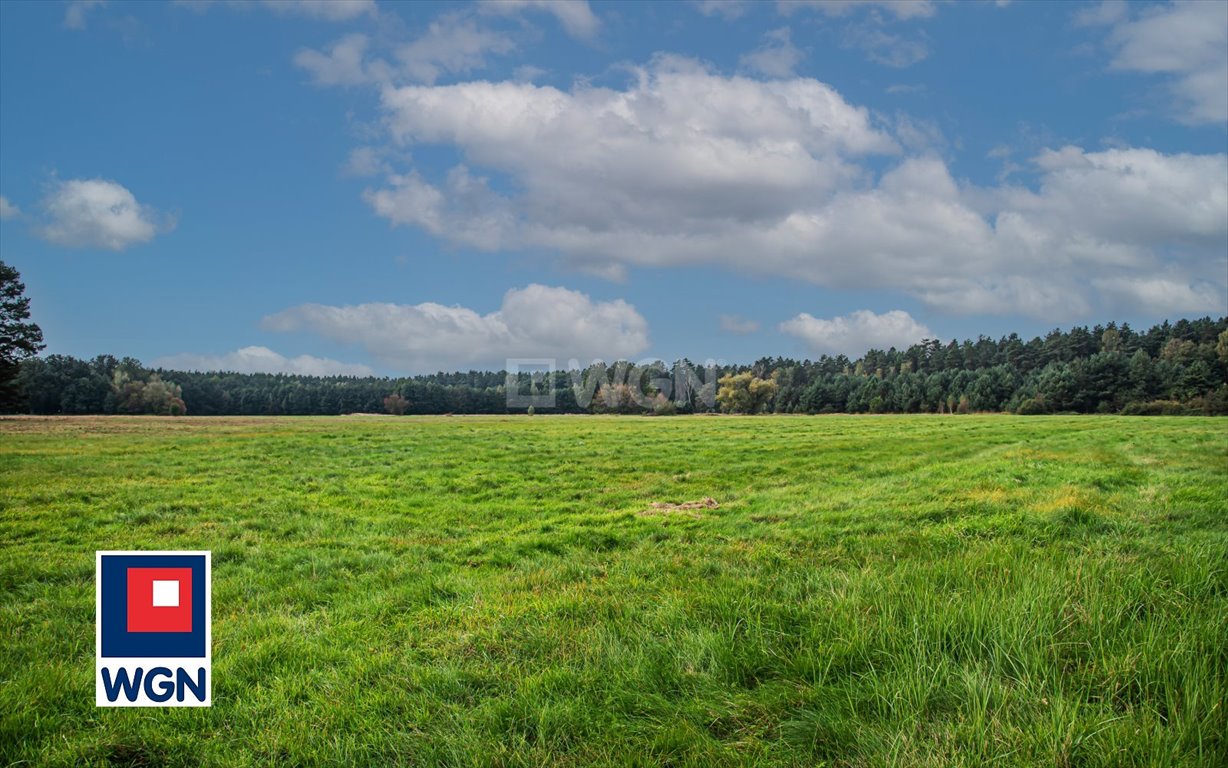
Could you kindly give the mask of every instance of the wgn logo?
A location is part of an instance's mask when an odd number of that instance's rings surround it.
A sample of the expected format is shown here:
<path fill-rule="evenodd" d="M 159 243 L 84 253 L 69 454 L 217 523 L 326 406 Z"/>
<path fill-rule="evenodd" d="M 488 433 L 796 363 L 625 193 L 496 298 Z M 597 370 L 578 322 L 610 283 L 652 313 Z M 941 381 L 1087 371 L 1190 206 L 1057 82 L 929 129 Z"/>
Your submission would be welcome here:
<path fill-rule="evenodd" d="M 211 706 L 211 586 L 211 561 L 209 552 L 112 552 L 96 552 L 96 702 L 98 706 Z"/>

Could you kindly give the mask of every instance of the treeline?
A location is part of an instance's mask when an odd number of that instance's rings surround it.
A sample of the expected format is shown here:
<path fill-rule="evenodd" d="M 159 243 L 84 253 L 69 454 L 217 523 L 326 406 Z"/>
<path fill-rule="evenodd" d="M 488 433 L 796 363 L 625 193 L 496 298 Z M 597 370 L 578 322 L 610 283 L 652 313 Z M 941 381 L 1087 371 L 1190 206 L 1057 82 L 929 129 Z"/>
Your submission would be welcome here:
<path fill-rule="evenodd" d="M 187 413 L 195 415 L 328 415 L 350 413 L 467 414 L 616 412 L 670 414 L 714 411 L 796 413 L 954 413 L 1007 411 L 1021 413 L 1228 414 L 1228 318 L 1206 318 L 1161 324 L 1140 333 L 1125 324 L 1074 328 L 1023 341 L 1018 335 L 945 343 L 930 339 L 902 350 L 872 350 L 856 361 L 842 355 L 811 360 L 763 358 L 750 365 L 696 367 L 688 361 L 639 367 L 626 362 L 537 375 L 476 371 L 393 378 L 187 372 L 145 369 L 137 360 L 102 355 L 90 361 L 55 355 L 22 361 L 17 380 L 24 397 L 24 410 L 34 414 Z"/>
<path fill-rule="evenodd" d="M 46 358 L 32 358 L 22 362 L 16 381 L 31 414 L 127 414 L 184 415 L 188 412 L 181 388 L 177 383 L 163 379 L 159 372 L 149 371 L 137 360 L 130 358 L 119 360 L 109 355 L 101 355 L 88 362 L 67 356 L 54 355 Z"/>

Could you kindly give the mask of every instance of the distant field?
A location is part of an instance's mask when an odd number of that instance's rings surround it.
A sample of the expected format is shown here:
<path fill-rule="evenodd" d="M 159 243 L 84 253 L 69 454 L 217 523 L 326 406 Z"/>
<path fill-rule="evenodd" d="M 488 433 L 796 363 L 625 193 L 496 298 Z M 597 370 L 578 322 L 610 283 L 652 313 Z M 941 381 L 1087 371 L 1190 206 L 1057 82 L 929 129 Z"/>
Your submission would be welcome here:
<path fill-rule="evenodd" d="M 541 417 L 193 418 L 0 419 L 0 764 L 588 766 L 592 765 L 973 766 L 1217 766 L 1228 757 L 1228 419 L 1090 417 Z M 93 704 L 95 549 L 212 549 L 214 706 L 207 710 L 99 710 Z M 720 507 L 679 511 L 651 506 L 707 498 Z"/>

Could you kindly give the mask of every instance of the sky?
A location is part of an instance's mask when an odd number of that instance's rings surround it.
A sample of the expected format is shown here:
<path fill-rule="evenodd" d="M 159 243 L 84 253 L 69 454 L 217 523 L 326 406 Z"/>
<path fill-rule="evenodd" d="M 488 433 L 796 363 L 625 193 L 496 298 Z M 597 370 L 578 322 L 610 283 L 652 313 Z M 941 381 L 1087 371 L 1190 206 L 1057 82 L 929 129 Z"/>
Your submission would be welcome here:
<path fill-rule="evenodd" d="M 555 2 L 397 3 L 374 0 L 137 3 L 85 0 L 64 3 L 0 1 L 0 258 L 20 270 L 50 354 L 134 356 L 151 365 L 188 369 L 363 375 L 502 368 L 510 358 L 752 361 L 764 356 L 808 357 L 1013 332 L 1029 338 L 1057 327 L 1228 315 L 1228 2 L 1127 3 L 1021 2 Z"/>

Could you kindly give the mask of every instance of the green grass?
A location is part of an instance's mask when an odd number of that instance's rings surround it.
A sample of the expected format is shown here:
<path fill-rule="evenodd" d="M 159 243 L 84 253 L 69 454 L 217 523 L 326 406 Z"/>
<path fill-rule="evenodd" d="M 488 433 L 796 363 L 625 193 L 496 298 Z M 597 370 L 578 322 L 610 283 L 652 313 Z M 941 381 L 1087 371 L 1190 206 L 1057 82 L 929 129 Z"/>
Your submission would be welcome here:
<path fill-rule="evenodd" d="M 386 765 L 1228 766 L 1228 421 L 1205 419 L 944 417 L 585 418 L 25 419 L 0 420 L 0 763 L 24 765 Z M 212 549 L 214 703 L 212 709 L 97 709 L 93 705 L 95 549 Z M 644 515 L 654 501 L 678 502 L 711 496 L 719 509 Z"/>

